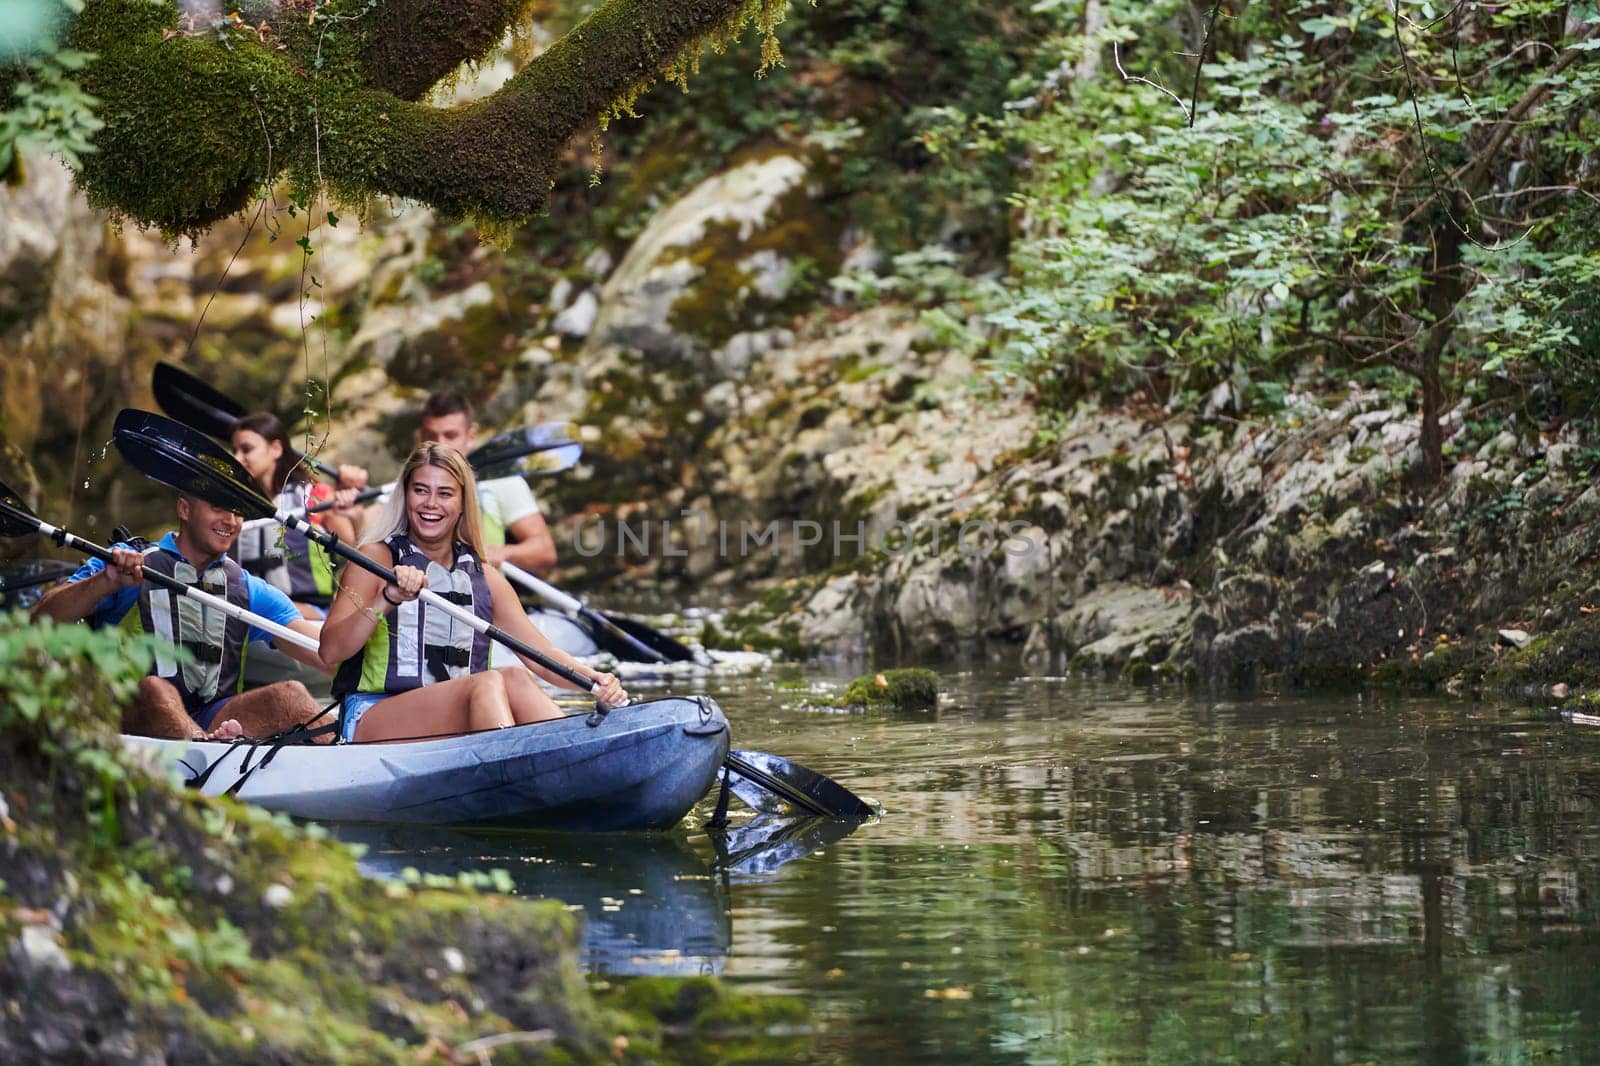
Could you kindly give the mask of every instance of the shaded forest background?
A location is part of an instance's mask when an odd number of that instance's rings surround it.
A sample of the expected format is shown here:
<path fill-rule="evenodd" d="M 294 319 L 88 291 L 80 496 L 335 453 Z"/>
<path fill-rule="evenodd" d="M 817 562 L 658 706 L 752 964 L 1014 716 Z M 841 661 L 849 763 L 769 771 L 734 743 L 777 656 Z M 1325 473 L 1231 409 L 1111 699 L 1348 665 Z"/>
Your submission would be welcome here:
<path fill-rule="evenodd" d="M 871 249 L 839 273 L 839 257 L 820 253 L 785 300 L 795 314 L 877 300 L 916 303 L 942 331 L 978 352 L 990 374 L 1023 382 L 1046 411 L 1086 401 L 1147 403 L 1235 416 L 1272 417 L 1290 394 L 1359 379 L 1407 394 L 1428 423 L 1468 400 L 1460 415 L 1489 426 L 1516 409 L 1551 418 L 1589 417 L 1596 372 L 1593 245 L 1594 5 L 1582 3 L 1115 3 L 917 3 L 906 0 L 837 0 L 793 7 L 781 31 L 785 63 L 758 82 L 759 33 L 702 67 L 687 92 L 659 85 L 606 133 L 602 157 L 578 139 L 552 192 L 550 216 L 513 233 L 507 246 L 483 256 L 470 225 L 438 227 L 429 278 L 445 290 L 485 271 L 505 271 L 511 299 L 535 303 L 598 247 L 618 256 L 656 209 L 709 174 L 763 151 L 802 151 L 830 168 L 825 211 L 852 248 L 866 235 Z M 92 161 L 99 132 L 73 76 L 94 61 L 60 49 L 23 61 L 0 136 L 14 181 L 29 143 Z M 528 6 L 536 32 L 517 35 L 508 54 L 528 55 L 595 6 L 548 0 Z M 1445 461 L 1440 434 L 1424 432 L 1423 476 L 1437 480 Z M 232 14 L 218 19 L 216 34 L 237 31 Z M 321 326 L 341 328 L 337 307 Z"/>

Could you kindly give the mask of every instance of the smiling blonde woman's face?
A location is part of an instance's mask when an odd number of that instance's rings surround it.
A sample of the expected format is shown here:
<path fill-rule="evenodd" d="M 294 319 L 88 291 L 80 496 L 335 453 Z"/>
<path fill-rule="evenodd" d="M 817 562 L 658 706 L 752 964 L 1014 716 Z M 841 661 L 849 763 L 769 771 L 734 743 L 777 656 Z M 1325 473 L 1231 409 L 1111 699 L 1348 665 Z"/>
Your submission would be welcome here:
<path fill-rule="evenodd" d="M 407 523 L 411 538 L 419 543 L 431 544 L 453 540 L 463 506 L 462 486 L 446 469 L 427 463 L 413 471 L 406 486 L 406 503 Z"/>

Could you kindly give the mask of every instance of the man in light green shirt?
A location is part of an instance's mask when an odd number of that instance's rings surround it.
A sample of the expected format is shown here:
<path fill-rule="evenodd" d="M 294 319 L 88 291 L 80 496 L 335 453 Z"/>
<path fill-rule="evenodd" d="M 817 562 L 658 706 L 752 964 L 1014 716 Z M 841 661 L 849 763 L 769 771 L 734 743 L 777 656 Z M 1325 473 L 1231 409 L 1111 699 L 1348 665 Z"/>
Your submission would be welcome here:
<path fill-rule="evenodd" d="M 551 570 L 557 561 L 555 544 L 534 496 L 523 478 L 513 476 L 479 481 L 478 486 L 489 562 L 496 565 L 506 561 L 541 576 Z M 419 443 L 444 443 L 466 455 L 477 446 L 473 406 L 464 396 L 453 392 L 437 392 L 430 395 L 423 408 L 417 436 Z"/>

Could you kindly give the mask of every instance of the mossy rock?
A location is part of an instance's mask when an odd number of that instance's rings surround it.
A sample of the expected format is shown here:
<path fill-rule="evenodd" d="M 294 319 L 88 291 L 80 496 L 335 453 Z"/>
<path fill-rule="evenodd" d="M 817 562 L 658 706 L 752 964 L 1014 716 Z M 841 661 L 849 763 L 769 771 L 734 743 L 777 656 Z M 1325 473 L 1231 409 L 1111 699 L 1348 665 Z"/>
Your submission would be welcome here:
<path fill-rule="evenodd" d="M 1542 686 L 1563 683 L 1577 689 L 1600 689 L 1600 625 L 1586 621 L 1539 636 L 1520 649 L 1505 653 L 1485 675 L 1485 682 L 1491 686 L 1513 688 L 1531 685 Z"/>
<path fill-rule="evenodd" d="M 744 622 L 741 615 L 728 619 L 731 629 L 725 630 L 710 621 L 705 622 L 697 639 L 707 649 L 730 651 L 761 652 L 794 660 L 804 659 L 811 649 L 800 637 L 798 623 L 791 620 L 775 623 L 758 623 Z"/>
<path fill-rule="evenodd" d="M 637 977 L 597 988 L 600 1005 L 622 1011 L 625 1015 L 658 1018 L 664 1026 L 658 1047 L 627 1047 L 629 1057 L 654 1061 L 711 1062 L 792 1062 L 804 1057 L 807 1015 L 797 1000 L 736 994 L 713 979 Z"/>
<path fill-rule="evenodd" d="M 938 700 L 939 676 L 933 671 L 922 667 L 887 670 L 862 676 L 853 681 L 840 698 L 841 704 L 853 706 L 884 707 L 900 710 L 923 710 L 936 708 Z"/>
<path fill-rule="evenodd" d="M 465 875 L 442 887 L 375 881 L 363 875 L 350 851 L 320 831 L 245 805 L 188 791 L 129 756 L 114 732 L 119 701 L 130 696 L 152 653 L 146 638 L 79 627 L 32 626 L 20 615 L 0 616 L 0 771 L 5 803 L 0 821 L 0 984 L 9 989 L 0 1021 L 0 1061 L 35 1061 L 47 1046 L 53 1061 L 336 1061 L 414 1064 L 496 1035 L 548 1031 L 548 1040 L 532 1048 L 502 1047 L 495 1060 L 556 1062 L 804 1060 L 802 1004 L 745 995 L 706 981 L 662 979 L 646 990 L 601 1002 L 578 970 L 579 922 L 556 901 L 532 901 L 480 891 L 481 878 Z"/>

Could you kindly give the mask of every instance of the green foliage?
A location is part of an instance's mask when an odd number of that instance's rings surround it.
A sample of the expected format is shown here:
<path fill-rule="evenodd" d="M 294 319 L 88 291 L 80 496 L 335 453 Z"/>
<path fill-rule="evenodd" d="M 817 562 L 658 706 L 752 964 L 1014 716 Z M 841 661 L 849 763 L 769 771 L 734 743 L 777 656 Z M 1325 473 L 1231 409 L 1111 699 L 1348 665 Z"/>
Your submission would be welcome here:
<path fill-rule="evenodd" d="M 1449 394 L 1481 375 L 1523 375 L 1588 363 L 1597 331 L 1590 296 L 1600 260 L 1577 235 L 1590 232 L 1592 149 L 1600 69 L 1582 60 L 1550 73 L 1570 49 L 1593 48 L 1585 24 L 1565 38 L 1564 19 L 1531 2 L 1428 13 L 1402 4 L 1398 38 L 1393 5 L 1375 0 L 1240 6 L 1218 24 L 1191 124 L 1187 115 L 1200 39 L 1186 3 L 1105 4 L 1109 23 L 1087 35 L 1076 6 L 1052 5 L 1061 29 L 1048 47 L 1064 60 L 1055 75 L 1031 84 L 1009 113 L 977 120 L 979 147 L 994 155 L 1027 144 L 1029 174 L 1015 197 L 1022 227 L 1012 249 L 1010 279 L 988 305 L 988 321 L 1004 335 L 992 366 L 999 377 L 1028 383 L 1046 403 L 1064 407 L 1089 394 L 1136 395 L 1182 407 L 1194 405 L 1225 383 L 1237 407 L 1272 410 L 1304 374 L 1342 377 L 1381 364 L 1414 378 L 1436 361 Z M 1501 140 L 1502 118 L 1538 85 L 1514 140 Z"/>
<path fill-rule="evenodd" d="M 104 124 L 95 113 L 98 101 L 80 86 L 77 76 L 94 57 L 92 53 L 61 47 L 57 39 L 58 24 L 67 14 L 81 10 L 83 0 L 41 0 L 0 16 L 0 176 L 20 177 L 21 157 L 27 151 L 53 151 L 72 167 L 81 166 L 83 158 L 95 150 L 92 139 Z"/>
<path fill-rule="evenodd" d="M 74 768 L 83 785 L 65 808 L 81 812 L 101 847 L 113 845 L 119 836 L 118 798 L 128 783 L 125 757 L 116 742 L 118 708 L 133 697 L 154 656 L 158 638 L 114 629 L 97 631 L 81 625 L 58 625 L 46 618 L 34 623 L 22 611 L 0 615 L 0 736 L 47 761 L 60 761 Z"/>
<path fill-rule="evenodd" d="M 108 713 L 132 698 L 158 647 L 158 638 L 116 629 L 95 630 L 83 625 L 58 625 L 46 617 L 34 622 L 22 611 L 0 615 L 0 732 L 28 738 L 50 754 L 72 753 L 75 758 L 86 759 L 119 724 Z"/>

